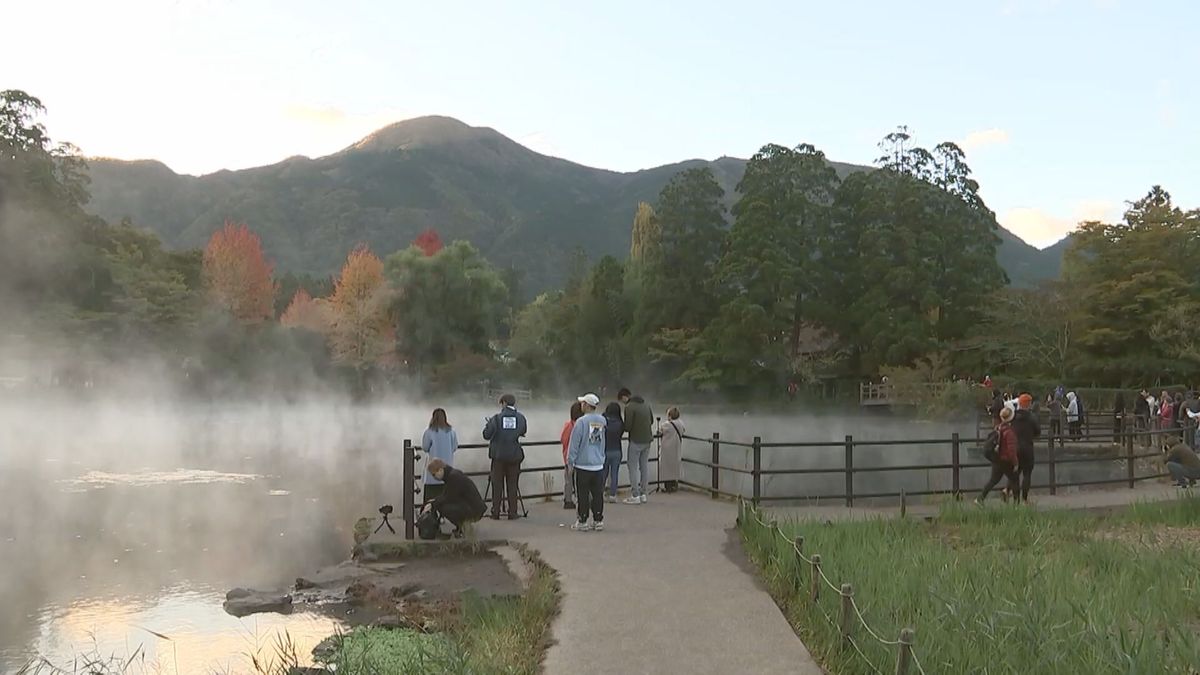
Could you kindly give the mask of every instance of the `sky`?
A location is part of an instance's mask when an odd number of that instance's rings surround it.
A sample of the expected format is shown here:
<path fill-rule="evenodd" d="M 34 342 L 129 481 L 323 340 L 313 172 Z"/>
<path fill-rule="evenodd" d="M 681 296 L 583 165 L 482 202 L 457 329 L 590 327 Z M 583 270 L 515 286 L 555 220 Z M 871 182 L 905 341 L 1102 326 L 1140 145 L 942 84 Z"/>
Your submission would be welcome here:
<path fill-rule="evenodd" d="M 986 200 L 1004 225 L 1037 247 L 1052 244 L 1083 219 L 1119 219 L 1126 204 L 1160 183 L 1186 208 L 1200 206 L 1200 39 L 1200 4 L 1182 0 L 1039 0 L 775 2 L 513 0 L 509 2 L 178 0 L 41 0 L 7 3 L 0 51 L 0 88 L 20 88 L 42 99 L 51 137 L 74 142 L 89 156 L 160 160 L 180 173 L 199 174 L 269 164 L 294 155 L 320 156 L 342 149 L 381 126 L 417 115 L 442 114 L 498 131 L 538 151 L 595 167 L 631 171 L 693 158 L 748 157 L 765 143 L 811 143 L 838 161 L 871 164 L 879 154 L 877 141 L 898 125 L 907 125 L 920 146 L 955 140 L 963 147 Z"/>

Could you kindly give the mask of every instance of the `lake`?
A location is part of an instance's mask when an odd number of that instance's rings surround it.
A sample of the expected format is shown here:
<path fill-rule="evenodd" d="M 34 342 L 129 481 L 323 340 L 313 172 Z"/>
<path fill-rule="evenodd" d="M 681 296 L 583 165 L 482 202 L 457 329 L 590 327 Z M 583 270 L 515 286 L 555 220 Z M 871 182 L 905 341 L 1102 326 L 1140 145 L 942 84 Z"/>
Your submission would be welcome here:
<path fill-rule="evenodd" d="M 221 610 L 225 591 L 236 586 L 281 588 L 299 576 L 348 557 L 354 522 L 386 503 L 401 504 L 401 446 L 406 437 L 418 443 L 433 406 L 398 400 L 356 406 L 340 399 L 214 404 L 145 397 L 117 400 L 66 400 L 8 395 L 0 401 L 0 507 L 7 516 L 0 526 L 0 672 L 12 673 L 37 656 L 68 667 L 79 654 L 145 660 L 147 672 L 247 672 L 250 653 L 271 654 L 276 639 L 284 630 L 302 654 L 344 624 L 342 619 L 299 611 L 287 616 L 263 614 L 237 619 Z M 852 407 L 841 417 L 805 413 L 760 415 L 735 407 L 681 408 L 688 434 L 705 437 L 718 430 L 725 440 L 840 441 L 849 433 L 857 439 L 948 438 L 955 431 L 974 439 L 973 423 L 939 424 L 860 414 Z M 857 474 L 854 489 L 860 493 L 949 487 L 949 470 Z M 917 445 L 856 448 L 857 466 L 949 461 L 949 446 Z M 837 495 L 844 490 L 843 474 L 764 477 L 764 495 Z M 843 449 L 764 449 L 764 468 L 841 467 Z M 446 407 L 463 443 L 479 442 L 484 418 L 496 407 L 469 402 Z M 557 440 L 570 401 L 558 408 L 530 407 L 530 440 Z M 560 448 L 529 448 L 526 466 L 561 463 Z M 467 471 L 486 468 L 486 450 L 462 450 L 456 464 Z M 1110 473 L 1110 469 L 1076 464 L 1059 467 L 1061 480 Z M 749 451 L 725 445 L 721 462 L 749 468 Z M 725 471 L 722 486 L 751 494 L 749 478 Z M 712 451 L 707 443 L 687 442 L 684 456 L 708 460 Z M 526 494 L 544 491 L 543 474 L 526 474 L 521 485 Z M 685 465 L 685 478 L 707 486 L 709 469 Z M 963 488 L 977 487 L 987 472 L 964 471 Z M 551 489 L 561 490 L 561 472 L 550 472 Z M 658 415 L 667 405 L 651 400 Z"/>

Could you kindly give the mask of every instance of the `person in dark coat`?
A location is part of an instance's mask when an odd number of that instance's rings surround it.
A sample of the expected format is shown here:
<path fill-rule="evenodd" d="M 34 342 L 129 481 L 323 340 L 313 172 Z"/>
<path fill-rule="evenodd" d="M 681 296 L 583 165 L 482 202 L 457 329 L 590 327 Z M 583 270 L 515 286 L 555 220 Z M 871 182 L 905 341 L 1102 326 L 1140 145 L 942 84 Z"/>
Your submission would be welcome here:
<path fill-rule="evenodd" d="M 1139 435 L 1139 441 L 1142 447 L 1148 447 L 1150 443 L 1150 437 L 1145 432 L 1149 431 L 1152 412 L 1150 404 L 1150 395 L 1147 390 L 1143 389 L 1139 393 L 1134 406 L 1134 426 L 1135 430 Z"/>
<path fill-rule="evenodd" d="M 1117 392 L 1114 402 L 1113 425 L 1113 444 L 1119 444 L 1119 440 L 1117 437 L 1124 431 L 1124 420 L 1126 412 L 1126 404 L 1123 392 Z"/>
<path fill-rule="evenodd" d="M 1034 440 L 1039 437 L 1041 432 L 1039 423 L 1031 412 L 1032 396 L 1027 393 L 1022 393 L 1018 398 L 1018 408 L 1013 417 L 1011 425 L 1017 439 L 1017 467 L 1019 474 L 1019 490 L 1013 490 L 1014 497 L 1023 502 L 1027 502 L 1032 480 L 1032 474 L 1035 462 L 1034 451 Z"/>
<path fill-rule="evenodd" d="M 463 536 L 463 525 L 481 520 L 486 512 L 486 506 L 474 482 L 464 473 L 446 464 L 441 459 L 433 459 L 428 463 L 427 470 L 436 478 L 442 482 L 443 489 L 439 495 L 425 505 L 423 512 L 433 511 L 438 517 L 448 519 L 455 527 L 453 534 L 456 538 Z"/>
<path fill-rule="evenodd" d="M 605 452 L 604 483 L 607 487 L 606 501 L 616 503 L 619 483 L 619 470 L 622 458 L 622 437 L 625 431 L 620 402 L 615 401 L 608 404 L 603 415 L 606 421 L 605 440 Z"/>
<path fill-rule="evenodd" d="M 518 516 L 517 508 L 520 472 L 520 466 L 524 458 L 523 449 L 520 440 L 527 432 L 527 422 L 525 416 L 516 410 L 516 398 L 511 394 L 504 394 L 499 401 L 501 408 L 499 413 L 487 419 L 482 437 L 490 442 L 488 455 L 491 462 L 492 504 L 491 519 L 500 519 L 501 500 L 507 495 L 507 510 L 509 520 L 516 520 Z"/>

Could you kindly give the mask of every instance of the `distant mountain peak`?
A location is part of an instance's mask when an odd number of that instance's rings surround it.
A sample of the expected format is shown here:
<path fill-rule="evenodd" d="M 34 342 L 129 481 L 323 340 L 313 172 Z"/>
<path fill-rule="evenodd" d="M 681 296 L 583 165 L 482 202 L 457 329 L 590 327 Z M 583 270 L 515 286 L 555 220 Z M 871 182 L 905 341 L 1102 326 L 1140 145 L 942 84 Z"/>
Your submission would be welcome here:
<path fill-rule="evenodd" d="M 499 132 L 487 127 L 473 127 L 455 118 L 444 116 L 423 116 L 394 123 L 372 133 L 348 148 L 347 151 L 387 152 L 402 149 L 462 143 L 500 136 Z"/>

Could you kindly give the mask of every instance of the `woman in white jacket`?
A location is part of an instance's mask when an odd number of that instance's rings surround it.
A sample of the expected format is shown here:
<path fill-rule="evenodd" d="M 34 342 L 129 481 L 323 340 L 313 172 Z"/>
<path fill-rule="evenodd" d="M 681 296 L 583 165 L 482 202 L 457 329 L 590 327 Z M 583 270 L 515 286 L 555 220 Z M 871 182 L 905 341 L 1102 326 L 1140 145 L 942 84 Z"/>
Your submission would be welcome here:
<path fill-rule="evenodd" d="M 1067 412 L 1067 418 L 1070 435 L 1075 438 L 1081 437 L 1081 419 L 1079 403 L 1075 392 L 1068 392 L 1067 397 L 1068 401 Z"/>
<path fill-rule="evenodd" d="M 681 473 L 681 463 L 682 437 L 686 430 L 680 418 L 680 413 L 677 407 L 672 407 L 667 410 L 667 419 L 662 421 L 659 428 L 660 446 L 658 469 L 658 477 L 662 484 L 665 491 L 669 493 L 676 492 Z"/>

